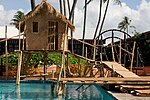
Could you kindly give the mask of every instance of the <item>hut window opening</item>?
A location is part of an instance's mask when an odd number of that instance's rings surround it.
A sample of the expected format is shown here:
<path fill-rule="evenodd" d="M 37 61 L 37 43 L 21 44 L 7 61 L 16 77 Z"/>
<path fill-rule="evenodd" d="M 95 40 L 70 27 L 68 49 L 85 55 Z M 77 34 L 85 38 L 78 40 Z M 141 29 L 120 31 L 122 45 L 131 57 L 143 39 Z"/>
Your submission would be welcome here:
<path fill-rule="evenodd" d="M 33 22 L 33 32 L 38 32 L 38 22 Z"/>
<path fill-rule="evenodd" d="M 53 50 L 57 50 L 58 48 L 58 22 L 54 21 L 48 21 L 48 49 Z"/>

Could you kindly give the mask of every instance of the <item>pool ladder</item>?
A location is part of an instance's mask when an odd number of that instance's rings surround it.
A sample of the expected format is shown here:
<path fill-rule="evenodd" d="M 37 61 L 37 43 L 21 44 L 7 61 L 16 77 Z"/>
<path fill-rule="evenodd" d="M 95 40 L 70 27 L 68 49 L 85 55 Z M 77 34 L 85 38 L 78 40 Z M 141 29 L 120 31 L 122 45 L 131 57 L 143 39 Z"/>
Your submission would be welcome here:
<path fill-rule="evenodd" d="M 85 89 L 84 89 L 80 92 L 78 93 L 80 94 L 86 91 L 86 89 L 87 89 L 93 84 L 88 85 Z M 77 91 L 82 87 L 85 85 L 83 84 L 79 86 L 76 90 Z"/>

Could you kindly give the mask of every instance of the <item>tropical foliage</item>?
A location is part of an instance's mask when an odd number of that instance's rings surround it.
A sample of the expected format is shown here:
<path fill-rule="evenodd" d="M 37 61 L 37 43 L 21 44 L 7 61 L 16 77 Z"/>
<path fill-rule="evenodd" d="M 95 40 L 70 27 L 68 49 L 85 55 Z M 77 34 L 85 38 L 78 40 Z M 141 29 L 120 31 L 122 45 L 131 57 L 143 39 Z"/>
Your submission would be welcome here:
<path fill-rule="evenodd" d="M 44 65 L 44 55 L 42 54 L 32 54 L 30 58 L 29 66 L 33 66 L 37 64 L 40 65 Z M 48 54 L 47 63 L 49 65 L 56 64 L 57 65 L 61 65 L 61 61 L 62 57 L 61 59 L 61 54 L 55 53 L 51 54 Z M 9 61 L 8 61 L 10 65 L 17 66 L 18 64 L 18 54 L 11 54 L 9 57 Z M 78 64 L 78 59 L 75 57 L 69 54 L 68 57 L 69 64 L 68 62 L 69 66 L 71 64 Z M 2 64 L 4 65 L 6 62 L 6 58 L 2 58 Z M 81 59 L 81 64 L 84 64 L 85 62 L 85 60 Z"/>
<path fill-rule="evenodd" d="M 9 24 L 14 25 L 15 25 L 19 23 L 19 21 L 23 19 L 25 16 L 23 12 L 21 11 L 17 11 L 15 15 L 14 15 L 12 20 L 10 21 L 13 21 Z"/>
<path fill-rule="evenodd" d="M 126 31 L 128 34 L 128 31 L 131 21 L 127 16 L 125 16 L 122 21 L 118 24 L 118 29 Z"/>

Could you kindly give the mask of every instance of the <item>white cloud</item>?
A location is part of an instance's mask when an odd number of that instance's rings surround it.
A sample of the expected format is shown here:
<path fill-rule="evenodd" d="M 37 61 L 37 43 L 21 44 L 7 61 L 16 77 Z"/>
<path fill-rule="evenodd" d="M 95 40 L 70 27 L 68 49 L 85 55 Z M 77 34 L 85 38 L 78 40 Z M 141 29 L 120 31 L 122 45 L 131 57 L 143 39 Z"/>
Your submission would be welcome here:
<path fill-rule="evenodd" d="M 4 5 L 0 5 L 0 23 L 1 21 L 0 26 L 9 25 L 11 20 L 16 12 L 16 10 L 12 10 L 6 11 L 5 10 L 3 6 Z"/>
<path fill-rule="evenodd" d="M 19 38 L 20 37 L 15 37 L 13 36 L 18 36 L 19 35 L 19 31 L 17 30 L 18 29 L 14 27 L 16 26 L 8 26 L 7 29 L 7 38 L 13 38 L 11 37 L 15 38 Z M 5 26 L 0 26 L 0 38 L 5 38 Z M 21 32 L 21 34 L 22 34 L 22 33 Z M 22 38 L 22 37 L 21 36 L 21 38 Z"/>
<path fill-rule="evenodd" d="M 114 5 L 114 3 L 112 2 L 110 3 L 107 15 L 103 29 L 104 30 L 106 30 L 112 28 L 117 28 L 119 22 L 122 21 L 124 16 L 127 16 L 132 20 L 131 25 L 135 26 L 137 30 L 138 31 L 142 32 L 149 31 L 150 29 L 150 12 L 149 14 L 150 6 L 150 1 L 142 0 L 140 5 L 136 6 L 138 7 L 137 9 L 133 9 L 126 5 L 126 3 L 122 2 L 122 7 L 121 7 L 118 5 Z M 97 22 L 98 14 L 98 8 L 99 0 L 93 0 L 95 1 L 88 5 L 88 10 L 87 17 L 88 15 L 87 22 L 87 29 L 90 28 L 93 28 L 93 32 L 93 33 L 92 33 L 87 30 L 86 33 L 87 31 L 86 37 L 90 37 L 93 38 L 93 34 L 95 29 L 96 28 L 94 28 Z M 76 16 L 75 20 L 75 26 L 80 27 L 84 26 L 83 25 L 83 9 L 80 9 L 83 7 L 83 5 L 81 2 L 80 5 L 80 6 L 77 7 L 75 12 Z M 83 32 L 77 33 L 78 31 L 78 29 L 74 36 L 77 37 L 81 37 L 82 39 L 82 35 L 79 35 Z M 133 29 L 130 29 L 130 31 L 133 31 Z M 131 35 L 133 35 L 132 32 Z M 81 4 L 82 4 L 82 7 L 81 6 Z"/>

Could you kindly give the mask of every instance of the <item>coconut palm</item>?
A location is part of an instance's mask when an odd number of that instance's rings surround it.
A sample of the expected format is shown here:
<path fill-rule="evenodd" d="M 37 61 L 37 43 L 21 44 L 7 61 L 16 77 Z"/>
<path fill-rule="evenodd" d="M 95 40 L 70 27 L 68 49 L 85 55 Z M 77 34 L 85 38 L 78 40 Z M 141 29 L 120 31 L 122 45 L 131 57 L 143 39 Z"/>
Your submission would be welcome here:
<path fill-rule="evenodd" d="M 69 19 L 70 21 L 72 17 L 77 3 L 77 0 L 73 0 L 73 3 L 72 8 L 69 15 Z"/>
<path fill-rule="evenodd" d="M 17 11 L 15 15 L 14 15 L 12 20 L 10 21 L 13 21 L 9 24 L 13 25 L 17 25 L 21 19 L 22 20 L 25 16 L 24 13 L 21 11 Z"/>
<path fill-rule="evenodd" d="M 125 16 L 122 21 L 118 24 L 118 29 L 126 31 L 127 34 L 128 32 L 129 28 L 131 21 L 132 20 L 128 20 L 130 19 L 126 16 Z M 124 34 L 124 49 L 126 49 L 126 34 Z M 126 53 L 124 53 L 124 67 L 126 63 Z"/>
<path fill-rule="evenodd" d="M 60 12 L 62 15 L 62 0 L 59 0 Z"/>
<path fill-rule="evenodd" d="M 106 16 L 108 8 L 110 1 L 111 0 L 99 0 L 100 4 L 99 5 L 99 14 L 98 19 L 99 17 L 95 31 L 94 38 L 94 40 L 97 34 L 98 29 L 100 24 L 101 19 L 102 7 L 103 5 L 102 4 L 107 2 L 107 3 L 104 14 L 101 24 L 100 28 L 99 33 L 100 34 L 102 30 Z M 116 4 L 121 5 L 121 1 L 119 0 L 113 0 Z M 94 0 L 89 0 L 87 3 L 87 5 L 92 1 Z"/>
<path fill-rule="evenodd" d="M 126 31 L 128 34 L 130 23 L 131 23 L 131 19 L 130 21 L 129 18 L 126 16 L 125 16 L 122 21 L 118 24 L 118 29 Z"/>
<path fill-rule="evenodd" d="M 85 0 L 85 3 L 84 10 L 85 8 L 84 13 L 84 18 L 83 31 L 83 38 L 82 38 L 84 42 L 85 34 L 86 22 L 86 18 L 87 6 L 87 0 Z M 82 51 L 82 56 L 84 56 L 84 44 L 83 42 Z"/>
<path fill-rule="evenodd" d="M 72 8 L 71 6 L 70 8 L 70 4 L 69 0 L 67 0 L 68 7 L 69 15 L 69 20 L 73 22 L 71 23 L 74 23 L 74 12 L 77 2 L 77 0 L 73 0 Z M 71 49 L 72 53 L 73 51 L 73 39 L 71 38 L 72 51 Z M 73 32 L 71 32 L 71 36 L 72 38 L 73 36 Z"/>
<path fill-rule="evenodd" d="M 67 1 L 63 0 L 63 3 L 64 7 L 63 5 L 64 9 L 64 14 L 66 17 L 66 2 Z"/>
<path fill-rule="evenodd" d="M 31 6 L 32 11 L 35 7 L 35 0 L 30 0 Z"/>

